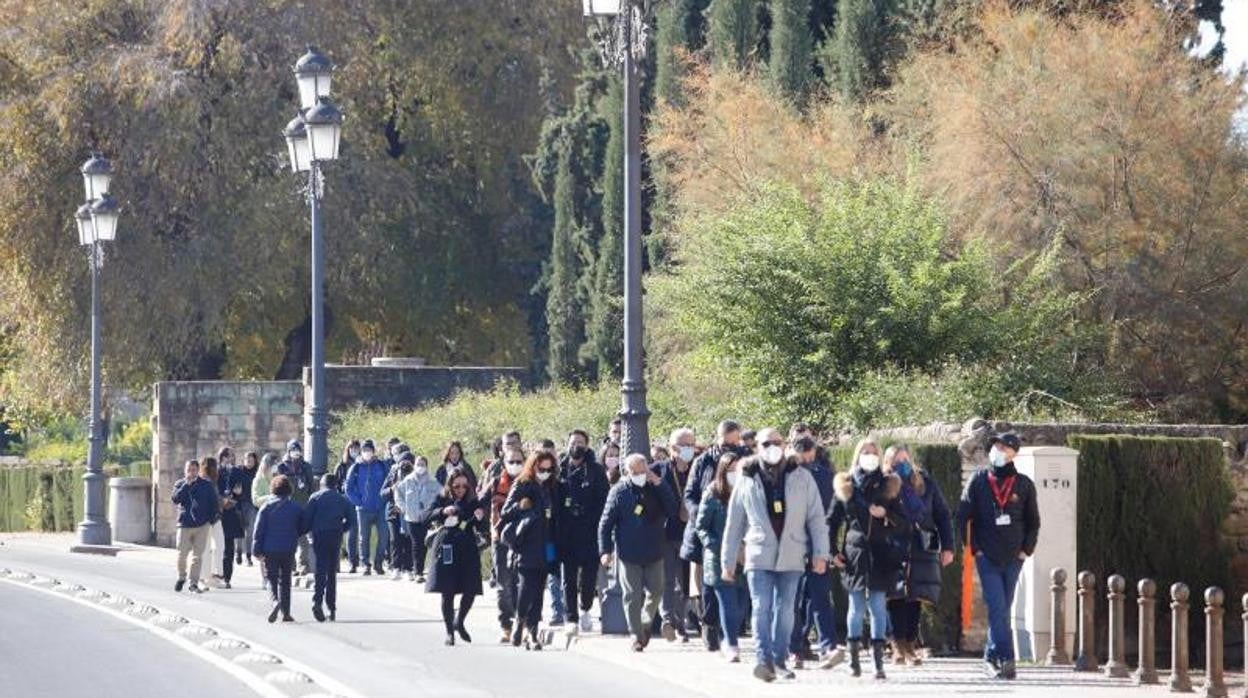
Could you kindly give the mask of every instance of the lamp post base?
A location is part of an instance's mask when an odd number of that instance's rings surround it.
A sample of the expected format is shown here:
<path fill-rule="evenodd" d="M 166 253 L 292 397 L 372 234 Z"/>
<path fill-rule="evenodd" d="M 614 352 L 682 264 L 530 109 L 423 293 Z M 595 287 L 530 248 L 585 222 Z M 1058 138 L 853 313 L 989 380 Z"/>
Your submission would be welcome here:
<path fill-rule="evenodd" d="M 84 520 L 78 524 L 78 546 L 111 546 L 112 540 L 111 526 L 105 521 L 98 521 Z"/>
<path fill-rule="evenodd" d="M 110 545 L 93 545 L 78 544 L 71 546 L 70 553 L 88 554 L 110 556 L 116 556 L 120 548 Z"/>

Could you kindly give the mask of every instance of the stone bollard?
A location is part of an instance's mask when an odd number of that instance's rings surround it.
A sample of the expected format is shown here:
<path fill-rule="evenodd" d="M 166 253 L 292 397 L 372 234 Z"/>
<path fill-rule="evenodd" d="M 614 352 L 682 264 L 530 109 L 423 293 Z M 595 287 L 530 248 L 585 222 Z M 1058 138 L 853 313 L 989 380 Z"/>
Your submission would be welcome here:
<path fill-rule="evenodd" d="M 1159 684 L 1159 678 L 1155 663 L 1156 649 L 1155 628 L 1156 583 L 1150 579 L 1143 579 L 1138 583 L 1139 666 L 1133 677 L 1137 685 Z"/>
<path fill-rule="evenodd" d="M 108 512 L 108 516 L 113 532 L 114 542 L 122 542 L 146 544 L 150 542 L 152 537 L 151 503 L 152 491 L 152 482 L 151 478 L 131 477 L 115 477 L 109 479 L 110 494 Z"/>
<path fill-rule="evenodd" d="M 1170 692 L 1191 692 L 1192 688 L 1189 674 L 1189 663 L 1188 610 L 1190 594 L 1189 588 L 1184 583 L 1175 583 L 1170 590 L 1172 601 L 1170 606 L 1172 614 L 1171 633 L 1172 666 L 1169 682 Z"/>
<path fill-rule="evenodd" d="M 1125 660 L 1125 629 L 1124 606 L 1126 583 L 1125 577 L 1115 574 L 1110 576 L 1107 582 L 1108 588 L 1107 598 L 1109 602 L 1108 659 L 1104 672 L 1109 678 L 1124 678 L 1129 676 L 1129 669 Z"/>
<path fill-rule="evenodd" d="M 1067 572 L 1062 567 L 1052 568 L 1050 590 L 1052 594 L 1050 626 L 1050 636 L 1051 640 L 1045 663 L 1050 666 L 1061 665 L 1067 665 L 1071 663 L 1070 657 L 1065 645 L 1065 622 L 1066 588 Z M 1245 628 L 1248 628 L 1247 619 Z"/>
<path fill-rule="evenodd" d="M 1224 679 L 1224 642 L 1223 627 L 1225 595 L 1220 587 L 1208 587 L 1205 592 L 1206 636 L 1206 669 L 1202 695 L 1208 698 L 1224 698 L 1229 694 Z"/>
<path fill-rule="evenodd" d="M 1079 640 L 1078 655 L 1075 661 L 1074 670 L 1084 672 L 1095 672 L 1099 670 L 1099 660 L 1096 653 L 1095 614 L 1096 592 L 1096 575 L 1089 571 L 1083 571 L 1078 574 L 1079 618 Z"/>

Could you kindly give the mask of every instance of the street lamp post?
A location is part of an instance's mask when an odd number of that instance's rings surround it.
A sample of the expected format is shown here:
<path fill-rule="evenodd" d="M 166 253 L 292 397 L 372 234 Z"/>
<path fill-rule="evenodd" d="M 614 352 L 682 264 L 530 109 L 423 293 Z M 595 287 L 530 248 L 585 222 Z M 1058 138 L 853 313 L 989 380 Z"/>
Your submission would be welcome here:
<path fill-rule="evenodd" d="M 301 104 L 300 113 L 289 123 L 284 131 L 292 172 L 307 172 L 306 193 L 310 210 L 311 230 L 311 313 L 312 320 L 311 397 L 305 411 L 305 423 L 310 449 L 310 465 L 314 473 L 324 473 L 328 466 L 328 416 L 325 404 L 324 375 L 324 348 L 325 334 L 323 304 L 323 288 L 324 258 L 320 204 L 323 194 L 322 162 L 337 160 L 343 116 L 328 98 L 333 66 L 332 61 L 311 46 L 294 67 Z"/>
<path fill-rule="evenodd" d="M 637 62 L 644 57 L 650 12 L 650 0 L 583 0 L 584 15 L 601 20 L 604 26 L 600 48 L 605 62 L 623 69 L 625 159 L 624 260 L 624 374 L 621 386 L 621 448 L 625 454 L 640 453 L 649 457 L 648 410 L 646 403 L 646 386 L 643 357 L 641 199 L 640 95 Z"/>
<path fill-rule="evenodd" d="M 103 243 L 115 240 L 118 216 L 118 203 L 108 194 L 112 176 L 111 162 L 96 154 L 81 167 L 87 202 L 77 209 L 75 220 L 80 244 L 89 248 L 91 276 L 91 335 L 90 402 L 87 467 L 83 478 L 85 491 L 84 519 L 78 524 L 78 545 L 95 547 L 110 546 L 112 541 L 111 528 L 106 515 L 105 487 L 107 479 L 102 470 L 105 442 L 100 415 L 101 387 L 100 366 L 102 345 L 100 335 L 101 313 L 99 293 L 99 275 L 103 260 Z"/>

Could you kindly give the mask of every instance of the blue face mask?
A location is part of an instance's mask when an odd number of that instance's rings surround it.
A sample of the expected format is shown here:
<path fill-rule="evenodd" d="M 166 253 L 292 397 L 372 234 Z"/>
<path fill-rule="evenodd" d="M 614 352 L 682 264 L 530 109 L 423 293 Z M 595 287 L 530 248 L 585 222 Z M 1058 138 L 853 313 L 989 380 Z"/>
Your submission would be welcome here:
<path fill-rule="evenodd" d="M 911 477 L 913 470 L 911 463 L 908 461 L 901 461 L 895 465 L 895 472 L 903 479 L 908 479 Z"/>

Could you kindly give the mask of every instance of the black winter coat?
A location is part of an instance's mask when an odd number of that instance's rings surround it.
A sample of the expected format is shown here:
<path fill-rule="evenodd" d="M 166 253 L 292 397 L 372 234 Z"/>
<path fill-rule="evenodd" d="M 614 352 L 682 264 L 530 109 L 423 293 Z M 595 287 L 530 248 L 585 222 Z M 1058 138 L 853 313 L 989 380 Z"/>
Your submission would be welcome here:
<path fill-rule="evenodd" d="M 610 488 L 604 468 L 595 462 L 587 462 L 581 466 L 561 471 L 555 504 L 556 544 L 559 561 L 581 564 L 591 564 L 599 560 L 597 530 Z"/>
<path fill-rule="evenodd" d="M 1035 552 L 1040 526 L 1040 519 L 1034 482 L 1026 475 L 1019 474 L 1011 462 L 1001 469 L 1000 487 L 1004 488 L 1009 478 L 1013 477 L 1013 487 L 1003 510 L 999 511 L 989 479 L 990 469 L 978 471 L 968 483 L 959 505 L 957 516 L 958 533 L 977 555 L 981 553 L 994 563 L 1003 566 L 1016 559 L 1020 552 L 1029 556 Z M 997 525 L 997 518 L 1003 514 L 1010 517 L 1009 525 Z M 969 525 L 971 540 L 965 541 Z"/>
<path fill-rule="evenodd" d="M 844 556 L 846 565 L 842 573 L 843 583 L 848 591 L 886 591 L 892 599 L 903 595 L 904 567 L 912 534 L 912 525 L 903 512 L 899 498 L 901 479 L 895 475 L 887 475 L 878 470 L 869 473 L 856 469 L 851 473 L 838 473 L 834 479 L 834 502 L 829 516 L 830 548 L 834 557 L 838 552 Z M 887 511 L 883 520 L 872 517 L 869 510 L 871 505 L 879 505 Z M 844 546 L 838 545 L 838 535 L 843 524 L 845 529 Z"/>
<path fill-rule="evenodd" d="M 516 482 L 511 488 L 500 513 L 500 523 L 506 540 L 508 525 L 518 525 L 525 520 L 524 533 L 510 550 L 508 564 L 511 568 L 531 570 L 544 570 L 553 560 L 548 559 L 548 549 L 553 553 L 556 527 L 555 523 L 554 498 L 555 485 L 548 486 L 532 480 Z M 519 506 L 525 497 L 531 500 L 532 508 L 525 510 Z"/>
<path fill-rule="evenodd" d="M 426 586 L 427 592 L 473 595 L 482 595 L 482 581 L 480 556 L 477 544 L 477 535 L 488 536 L 489 527 L 487 506 L 474 497 L 456 502 L 440 494 L 429 509 L 419 515 L 419 523 L 430 525 L 441 525 L 433 539 L 430 551 L 432 564 Z M 456 506 L 458 519 L 453 526 L 445 526 L 446 517 L 442 511 L 449 506 Z M 482 517 L 479 521 L 475 516 L 477 510 L 482 511 Z"/>
<path fill-rule="evenodd" d="M 903 510 L 914 524 L 907 563 L 908 599 L 937 603 L 941 592 L 942 580 L 939 558 L 942 551 L 953 551 L 955 547 L 951 514 L 938 484 L 927 472 L 920 472 L 922 487 L 920 492 L 908 481 L 903 482 L 900 496 Z"/>

